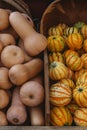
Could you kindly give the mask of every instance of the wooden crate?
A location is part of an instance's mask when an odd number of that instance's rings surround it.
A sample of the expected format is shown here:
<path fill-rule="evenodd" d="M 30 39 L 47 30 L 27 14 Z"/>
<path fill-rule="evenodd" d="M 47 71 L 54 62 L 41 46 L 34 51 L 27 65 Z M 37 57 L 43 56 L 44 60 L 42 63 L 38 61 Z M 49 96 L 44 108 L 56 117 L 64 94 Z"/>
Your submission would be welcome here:
<path fill-rule="evenodd" d="M 29 8 L 29 6 L 22 0 L 1 0 L 0 3 L 0 8 L 9 9 L 13 11 L 17 11 L 28 14 L 31 18 L 32 18 Z M 49 97 L 48 92 L 48 88 L 46 86 L 47 83 L 48 85 L 47 81 L 47 79 L 45 84 L 44 82 L 44 88 L 45 86 L 44 90 L 45 88 L 45 102 L 44 100 L 45 104 L 44 102 L 43 105 L 44 103 L 43 108 L 45 112 L 44 114 L 45 118 L 45 126 L 49 125 L 49 119 L 48 121 L 49 115 L 49 110 L 48 99 Z M 24 129 L 28 130 L 26 129 L 35 129 L 33 128 L 37 129 L 40 127 L 36 127 L 32 128 L 34 127 L 32 126 L 25 125 L 28 123 L 25 123 L 23 127 L 23 125 L 21 126 L 11 126 L 13 125 L 8 126 L 4 126 L 0 127 L 1 130 L 4 129 L 5 130 L 9 129 L 10 130 L 10 129 L 15 130 Z M 40 57 L 44 60 L 46 58 L 44 56 L 45 52 L 42 52 Z M 44 68 L 46 66 L 46 62 L 44 62 Z M 44 70 L 44 74 L 43 73 L 42 71 L 43 76 L 45 73 L 46 74 Z M 44 78 L 46 77 L 45 75 Z"/>
<path fill-rule="evenodd" d="M 47 37 L 48 37 L 48 29 L 51 27 L 55 25 L 55 26 L 59 24 L 57 23 L 64 23 L 71 26 L 72 25 L 76 22 L 81 21 L 86 22 L 87 24 L 87 15 L 86 17 L 87 11 L 87 1 L 85 0 L 56 0 L 50 4 L 46 9 L 43 14 L 42 17 L 40 24 L 40 32 Z M 44 58 L 45 65 L 45 74 L 46 72 L 45 77 L 45 84 L 47 91 L 49 91 L 49 87 L 50 81 L 49 83 L 48 68 L 48 64 L 49 66 L 48 59 L 48 53 L 47 48 L 44 53 L 45 60 Z M 70 130 L 76 129 L 74 130 L 78 129 L 83 130 L 83 129 L 87 129 L 87 127 L 83 128 L 85 127 L 73 126 L 59 127 L 55 126 L 51 126 L 46 128 L 49 130 L 49 129 L 52 130 L 50 129 L 57 130 L 55 129 L 63 130 L 72 129 Z M 48 114 L 49 116 L 48 120 L 50 120 L 50 109 L 49 110 Z M 48 101 L 49 102 L 49 97 L 47 97 L 47 103 Z M 49 103 L 48 103 L 48 108 L 50 108 L 50 105 Z M 50 126 L 50 121 L 49 124 Z"/>

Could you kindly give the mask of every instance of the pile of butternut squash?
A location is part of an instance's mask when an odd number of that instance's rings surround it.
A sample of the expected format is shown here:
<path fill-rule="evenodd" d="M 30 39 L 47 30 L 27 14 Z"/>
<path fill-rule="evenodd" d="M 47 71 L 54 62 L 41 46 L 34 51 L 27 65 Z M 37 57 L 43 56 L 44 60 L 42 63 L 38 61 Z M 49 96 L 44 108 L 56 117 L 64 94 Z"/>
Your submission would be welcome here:
<path fill-rule="evenodd" d="M 47 45 L 47 41 L 46 37 L 39 33 L 35 30 L 34 24 L 31 18 L 25 14 L 16 11 L 12 12 L 11 10 L 8 10 L 0 8 L 0 126 L 9 125 L 23 125 L 21 124 L 30 125 L 45 125 L 45 121 L 44 116 L 45 116 L 44 111 L 44 102 L 45 100 L 44 95 L 45 93 L 43 81 L 43 52 L 45 49 Z"/>

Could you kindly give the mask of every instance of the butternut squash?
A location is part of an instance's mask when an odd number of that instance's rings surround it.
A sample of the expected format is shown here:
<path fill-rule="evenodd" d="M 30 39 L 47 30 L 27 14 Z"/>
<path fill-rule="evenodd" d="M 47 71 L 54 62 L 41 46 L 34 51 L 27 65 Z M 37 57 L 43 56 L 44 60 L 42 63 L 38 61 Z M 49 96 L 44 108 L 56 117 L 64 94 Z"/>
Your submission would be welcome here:
<path fill-rule="evenodd" d="M 0 109 L 2 109 L 6 107 L 7 107 L 7 106 L 9 103 L 9 96 L 7 91 L 2 89 L 0 89 Z"/>
<path fill-rule="evenodd" d="M 43 102 L 44 98 L 44 89 L 42 85 L 35 81 L 29 81 L 25 83 L 21 86 L 20 93 L 21 101 L 26 105 L 32 107 L 37 106 Z"/>
<path fill-rule="evenodd" d="M 12 99 L 12 103 L 10 107 L 8 108 L 7 113 L 7 118 L 9 122 L 15 125 L 19 125 L 24 123 L 25 122 L 27 118 L 27 114 L 25 106 L 22 104 L 19 93 L 20 92 L 20 88 L 18 87 L 16 87 L 13 91 Z"/>
<path fill-rule="evenodd" d="M 37 55 L 45 49 L 47 45 L 47 40 L 45 36 L 35 31 L 35 30 L 31 25 L 27 19 L 26 21 L 26 19 L 21 13 L 17 12 L 12 12 L 9 17 L 9 18 L 10 23 L 14 29 L 19 35 L 23 40 L 24 42 L 24 46 L 27 52 L 30 56 L 35 56 Z"/>
<path fill-rule="evenodd" d="M 43 61 L 41 59 L 37 58 L 34 59 L 24 64 L 18 64 L 11 67 L 9 71 L 9 77 L 12 83 L 16 85 L 21 85 L 27 81 L 34 77 L 38 74 L 43 70 Z"/>
<path fill-rule="evenodd" d="M 30 107 L 29 109 L 30 117 L 30 121 L 32 126 L 44 126 L 45 123 L 44 116 L 43 112 L 40 106 L 35 106 L 37 107 Z"/>
<path fill-rule="evenodd" d="M 8 120 L 7 122 L 6 114 L 4 112 L 0 111 L 0 126 L 4 126 L 8 125 Z"/>
<path fill-rule="evenodd" d="M 0 88 L 5 89 L 9 89 L 13 86 L 9 78 L 9 70 L 8 69 L 4 67 L 0 67 Z"/>

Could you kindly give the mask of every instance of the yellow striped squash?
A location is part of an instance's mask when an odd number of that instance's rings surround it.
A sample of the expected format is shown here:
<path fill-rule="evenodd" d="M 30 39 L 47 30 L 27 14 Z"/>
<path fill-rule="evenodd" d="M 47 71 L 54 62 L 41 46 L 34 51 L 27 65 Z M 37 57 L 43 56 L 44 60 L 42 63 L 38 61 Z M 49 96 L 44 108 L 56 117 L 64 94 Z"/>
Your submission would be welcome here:
<path fill-rule="evenodd" d="M 75 111 L 74 116 L 74 121 L 77 126 L 87 126 L 87 108 L 83 108 L 85 107 L 81 108 L 80 108 Z"/>
<path fill-rule="evenodd" d="M 49 94 L 50 96 L 50 102 L 52 105 L 59 106 L 64 106 L 70 103 L 70 102 L 72 98 L 72 92 L 70 87 L 63 84 L 57 83 L 51 85 Z"/>
<path fill-rule="evenodd" d="M 82 35 L 78 33 L 72 33 L 74 34 L 70 34 L 67 38 L 66 42 L 69 48 L 73 50 L 77 50 L 81 49 L 82 45 L 83 39 Z"/>
<path fill-rule="evenodd" d="M 87 51 L 87 39 L 85 39 L 83 44 L 83 48 L 86 53 Z"/>
<path fill-rule="evenodd" d="M 83 74 L 79 76 L 76 82 L 76 84 L 77 86 L 83 83 L 86 83 L 87 81 L 87 72 L 84 72 Z"/>
<path fill-rule="evenodd" d="M 87 68 L 87 53 L 83 53 L 85 54 L 82 54 L 81 59 L 83 63 L 83 66 L 86 70 Z"/>
<path fill-rule="evenodd" d="M 87 107 L 87 82 L 85 83 L 81 83 L 80 85 L 76 86 L 74 90 L 73 91 L 73 97 L 77 104 L 81 107 Z"/>
<path fill-rule="evenodd" d="M 64 35 L 68 36 L 69 35 L 74 33 L 78 33 L 78 29 L 75 27 L 67 27 L 64 31 Z"/>
<path fill-rule="evenodd" d="M 58 35 L 54 35 L 56 36 L 49 36 L 47 40 L 48 40 L 48 44 L 47 47 L 50 52 L 60 52 L 64 50 L 65 44 L 64 38 Z"/>
<path fill-rule="evenodd" d="M 61 83 L 65 85 L 70 87 L 72 89 L 76 88 L 75 87 L 75 85 L 73 81 L 73 80 L 67 78 L 65 79 L 61 79 L 59 83 L 61 84 Z"/>
<path fill-rule="evenodd" d="M 81 68 L 83 69 L 79 69 L 81 70 L 75 72 L 74 76 L 75 78 L 74 77 L 75 81 L 77 81 L 79 77 L 83 75 L 86 71 L 87 73 L 87 69 Z"/>
<path fill-rule="evenodd" d="M 50 79 L 55 80 L 59 80 L 66 77 L 68 73 L 67 68 L 63 63 L 56 61 L 55 61 L 51 63 L 49 67 L 49 75 Z"/>
<path fill-rule="evenodd" d="M 50 116 L 50 121 L 53 126 L 70 126 L 72 123 L 73 119 L 71 114 L 69 110 L 67 109 L 69 108 L 63 107 L 53 107 L 53 109 L 51 109 Z"/>
<path fill-rule="evenodd" d="M 72 54 L 70 55 L 66 58 L 66 64 L 71 70 L 76 71 L 80 70 L 83 66 L 83 63 L 80 57 L 79 56 L 73 55 Z"/>
<path fill-rule="evenodd" d="M 53 52 L 49 54 L 48 57 L 49 63 L 52 63 L 54 61 L 58 61 L 64 63 L 63 57 L 61 53 L 57 52 Z"/>
<path fill-rule="evenodd" d="M 84 38 L 87 38 L 87 25 L 84 25 L 81 30 L 81 32 Z"/>

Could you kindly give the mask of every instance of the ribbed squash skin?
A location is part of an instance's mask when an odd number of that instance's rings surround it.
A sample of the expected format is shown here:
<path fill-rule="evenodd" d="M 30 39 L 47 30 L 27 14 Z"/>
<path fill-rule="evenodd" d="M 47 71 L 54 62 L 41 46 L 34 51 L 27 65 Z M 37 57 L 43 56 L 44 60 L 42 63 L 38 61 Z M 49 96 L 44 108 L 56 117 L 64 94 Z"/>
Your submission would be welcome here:
<path fill-rule="evenodd" d="M 71 102 L 71 103 L 68 104 L 67 107 L 70 111 L 70 112 L 73 116 L 74 114 L 77 109 L 79 109 L 79 106 L 76 104 Z"/>
<path fill-rule="evenodd" d="M 65 125 L 66 126 L 71 125 L 73 120 L 70 112 L 66 107 L 53 107 L 55 108 L 51 109 L 50 117 L 50 121 L 52 125 L 57 126 L 64 126 Z"/>
<path fill-rule="evenodd" d="M 50 79 L 55 80 L 59 80 L 63 78 L 67 77 L 68 71 L 67 72 L 67 68 L 63 63 L 55 61 L 51 63 L 49 69 L 49 75 Z"/>
<path fill-rule="evenodd" d="M 81 30 L 81 32 L 84 38 L 87 38 L 87 25 L 84 25 Z"/>
<path fill-rule="evenodd" d="M 52 105 L 59 106 L 64 106 L 70 103 L 70 102 L 72 98 L 72 92 L 69 86 L 63 85 L 65 84 L 56 83 L 52 85 L 51 84 L 50 91 L 50 102 Z"/>
<path fill-rule="evenodd" d="M 70 87 L 72 89 L 76 88 L 75 87 L 75 85 L 73 81 L 73 80 L 67 78 L 65 79 L 61 79 L 59 83 L 63 84 Z"/>
<path fill-rule="evenodd" d="M 50 52 L 59 52 L 63 51 L 64 47 L 65 47 L 65 43 L 64 38 L 59 35 L 54 35 L 56 36 L 49 36 L 48 39 L 48 43 L 47 47 Z"/>
<path fill-rule="evenodd" d="M 76 84 L 77 86 L 83 83 L 86 83 L 87 81 L 87 72 L 84 72 L 83 74 L 79 76 L 76 82 Z"/>
<path fill-rule="evenodd" d="M 57 52 L 56 53 L 54 52 L 52 53 L 50 53 L 48 57 L 50 63 L 52 63 L 54 61 L 58 61 L 64 63 L 63 57 L 61 53 Z"/>
<path fill-rule="evenodd" d="M 83 39 L 82 35 L 81 35 L 78 33 L 74 33 L 70 34 L 67 38 L 66 42 L 69 48 L 73 50 L 79 50 L 82 46 Z"/>
<path fill-rule="evenodd" d="M 76 125 L 81 126 L 87 126 L 87 108 L 79 108 L 79 109 L 75 111 L 74 116 L 74 121 Z"/>
<path fill-rule="evenodd" d="M 87 51 L 87 39 L 85 39 L 83 44 L 83 48 L 86 53 Z"/>
<path fill-rule="evenodd" d="M 81 57 L 81 59 L 83 63 L 83 66 L 86 70 L 87 68 L 87 53 L 84 53 Z"/>
<path fill-rule="evenodd" d="M 48 34 L 49 36 L 54 35 L 58 35 L 62 36 L 63 34 L 63 30 L 61 26 L 53 26 L 55 27 L 51 27 L 48 32 Z"/>
<path fill-rule="evenodd" d="M 78 33 L 78 29 L 75 27 L 67 27 L 64 32 L 64 35 L 68 36 L 69 35 L 74 33 Z"/>
<path fill-rule="evenodd" d="M 66 64 L 71 70 L 76 71 L 80 70 L 83 66 L 83 62 L 82 62 L 81 58 L 75 55 L 75 56 L 71 54 L 66 58 Z"/>
<path fill-rule="evenodd" d="M 77 104 L 81 107 L 87 107 L 87 82 L 85 83 L 83 83 L 77 86 L 76 87 L 73 91 L 73 97 Z"/>
<path fill-rule="evenodd" d="M 82 76 L 86 71 L 87 73 L 87 69 L 82 68 L 81 70 L 75 72 L 74 76 L 75 78 L 74 77 L 75 81 L 77 81 L 80 76 Z"/>

